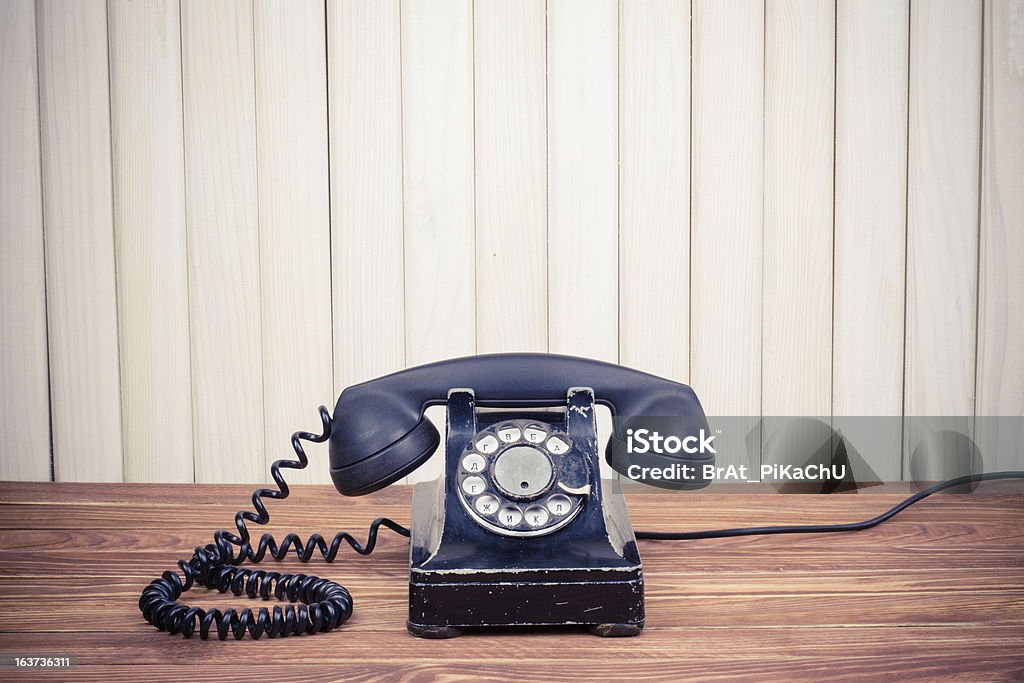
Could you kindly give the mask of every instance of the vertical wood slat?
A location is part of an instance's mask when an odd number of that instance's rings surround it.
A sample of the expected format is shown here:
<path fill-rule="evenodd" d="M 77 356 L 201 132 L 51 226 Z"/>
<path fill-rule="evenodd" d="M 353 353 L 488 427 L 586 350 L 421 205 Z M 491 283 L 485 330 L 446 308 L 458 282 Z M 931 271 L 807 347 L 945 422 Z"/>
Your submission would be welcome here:
<path fill-rule="evenodd" d="M 188 226 L 196 480 L 200 482 L 265 481 L 259 249 L 256 184 L 254 65 L 252 7 L 248 1 L 210 3 L 188 0 L 182 3 L 182 39 L 186 185 L 186 212 Z"/>
<path fill-rule="evenodd" d="M 474 191 L 472 6 L 468 0 L 453 3 L 440 0 L 404 0 L 401 4 L 404 168 L 406 355 L 409 366 L 475 352 Z"/>
<path fill-rule="evenodd" d="M 951 453 L 928 451 L 921 442 L 938 429 L 968 430 L 975 403 L 977 267 L 979 212 L 982 5 L 974 0 L 948 0 L 942 3 L 916 3 L 911 5 L 910 28 L 907 205 L 907 266 L 904 416 L 911 416 L 904 428 L 904 474 L 919 480 L 941 479 L 966 473 L 966 462 L 956 462 Z M 949 416 L 939 420 L 914 420 L 913 416 Z"/>
<path fill-rule="evenodd" d="M 266 466 L 281 458 L 291 458 L 290 434 L 300 428 L 320 432 L 316 406 L 332 401 L 333 386 L 330 222 L 328 175 L 327 70 L 324 3 L 319 0 L 286 3 L 256 0 L 253 13 L 256 87 L 256 151 L 259 217 Z M 295 483 L 330 482 L 325 458 L 314 458 L 305 472 L 289 471 L 288 480 Z"/>
<path fill-rule="evenodd" d="M 764 224 L 761 413 L 767 417 L 763 424 L 762 463 L 805 465 L 810 458 L 817 462 L 826 461 L 824 446 L 831 446 L 832 279 L 833 269 L 833 182 L 835 14 L 832 0 L 805 2 L 798 0 L 769 0 L 765 5 Z M 791 416 L 817 417 L 821 419 L 792 421 Z"/>
<path fill-rule="evenodd" d="M 367 4 L 358 0 L 331 0 L 327 6 L 328 76 L 332 245 L 334 352 L 334 394 L 340 393 L 345 387 L 402 369 L 405 364 L 404 278 L 400 14 L 398 1 Z"/>
<path fill-rule="evenodd" d="M 977 263 L 981 68 L 981 5 L 971 0 L 941 2 L 915 4 L 911 7 L 907 250 L 907 317 L 905 409 L 906 415 L 973 415 Z"/>
<path fill-rule="evenodd" d="M 723 3 L 698 0 L 693 6 L 692 121 L 692 170 L 691 381 L 709 415 L 757 416 L 761 414 L 762 231 L 763 225 L 763 107 L 764 25 L 762 2 Z M 723 464 L 759 464 L 760 435 L 756 424 L 751 424 L 752 435 L 741 444 L 733 444 L 719 457 Z"/>
<path fill-rule="evenodd" d="M 402 87 L 403 132 L 406 361 L 410 366 L 476 352 L 474 151 L 473 128 L 474 87 L 473 80 L 473 4 L 468 0 L 453 3 L 440 0 L 403 0 L 401 7 Z M 442 448 L 434 457 L 409 478 L 409 482 L 431 479 L 443 472 Z"/>
<path fill-rule="evenodd" d="M 766 6 L 765 81 L 764 315 L 763 328 L 762 408 L 765 415 L 829 416 L 831 409 L 833 171 L 835 15 L 832 1 L 769 0 Z"/>
<path fill-rule="evenodd" d="M 620 69 L 620 169 L 619 359 L 622 364 L 684 382 L 689 380 L 690 222 L 690 0 L 626 0 L 621 8 Z"/>
<path fill-rule="evenodd" d="M 32 0 L 16 0 L 0 4 L 0 110 L 0 285 L 0 407 L 0 434 L 4 435 L 4 457 L 0 457 L 0 480 L 26 480 L 45 481 L 50 479 L 50 436 L 46 320 L 46 293 L 41 182 L 35 9 Z"/>
<path fill-rule="evenodd" d="M 478 353 L 547 351 L 546 93 L 545 0 L 477 0 L 474 7 L 475 177 L 476 198 L 477 348 Z"/>
<path fill-rule="evenodd" d="M 106 7 L 100 0 L 70 2 L 39 2 L 37 8 L 41 140 L 47 289 L 48 334 L 55 478 L 59 481 L 122 481 L 123 474 L 114 242 L 113 233 Z"/>
<path fill-rule="evenodd" d="M 614 0 L 587 2 L 579 0 L 560 0 L 549 3 L 547 42 L 548 66 L 548 299 L 549 351 L 615 362 L 618 358 L 618 187 L 618 101 L 618 6 Z"/>
<path fill-rule="evenodd" d="M 179 3 L 174 1 L 159 4 L 112 0 L 108 7 L 114 194 L 114 227 L 116 248 L 122 384 L 121 388 L 126 480 L 144 482 L 194 482 L 188 291 L 188 270 L 186 241 Z"/>
<path fill-rule="evenodd" d="M 834 422 L 883 481 L 900 479 L 901 430 L 897 419 L 885 425 L 867 425 L 863 420 L 842 420 L 843 416 L 901 416 L 903 399 L 904 289 L 907 149 L 908 3 L 889 0 L 842 0 L 837 9 L 835 176 L 835 238 L 832 398 Z"/>
<path fill-rule="evenodd" d="M 981 446 L 987 469 L 1020 469 L 1024 439 L 1019 420 L 993 419 L 981 416 L 1024 416 L 1024 340 L 1024 272 L 1019 265 L 1024 262 L 1024 192 L 1020 189 L 1024 174 L 1024 48 L 1024 3 L 1017 0 L 989 0 L 984 6 L 984 65 L 980 261 L 976 409 L 979 435 L 987 440 Z"/>

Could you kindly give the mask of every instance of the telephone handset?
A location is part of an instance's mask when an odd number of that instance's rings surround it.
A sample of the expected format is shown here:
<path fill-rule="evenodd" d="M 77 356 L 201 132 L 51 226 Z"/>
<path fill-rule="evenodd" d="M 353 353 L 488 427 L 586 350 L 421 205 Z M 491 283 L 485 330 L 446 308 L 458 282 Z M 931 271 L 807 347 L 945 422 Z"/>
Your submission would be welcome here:
<path fill-rule="evenodd" d="M 596 403 L 607 406 L 620 418 L 662 416 L 674 416 L 694 419 L 694 427 L 706 426 L 703 410 L 691 387 L 635 370 L 595 360 L 552 354 L 491 354 L 444 361 L 416 367 L 347 388 L 341 394 L 335 407 L 330 442 L 331 477 L 340 493 L 351 496 L 374 492 L 411 473 L 431 456 L 440 443 L 440 435 L 424 413 L 428 406 L 446 403 L 451 389 L 467 388 L 472 390 L 477 408 L 524 409 L 564 405 L 567 391 L 575 386 L 592 388 Z"/>
<path fill-rule="evenodd" d="M 255 512 L 241 511 L 235 518 L 238 534 L 218 530 L 212 544 L 198 548 L 189 562 L 178 562 L 185 579 L 167 571 L 144 591 L 139 603 L 145 618 L 157 627 L 174 633 L 244 637 L 277 636 L 332 630 L 351 616 L 352 600 L 344 586 L 315 577 L 239 567 L 244 561 L 260 562 L 267 553 L 280 561 L 291 551 L 307 562 L 316 549 L 331 562 L 344 542 L 361 554 L 372 552 L 380 525 L 410 537 L 409 632 L 422 637 L 444 638 L 460 635 L 466 627 L 579 624 L 602 636 L 637 635 L 644 626 L 643 574 L 633 530 L 618 483 L 600 478 L 596 405 L 606 405 L 617 419 L 607 450 L 610 459 L 632 419 L 676 417 L 679 428 L 693 434 L 707 426 L 702 407 L 690 386 L 600 361 L 549 354 L 495 354 L 449 360 L 416 367 L 347 388 L 339 397 L 332 418 L 322 406 L 323 434 L 298 432 L 291 439 L 298 460 L 275 462 L 270 471 L 279 489 L 261 489 L 252 494 Z M 370 494 L 400 479 L 425 463 L 440 445 L 440 434 L 424 414 L 428 406 L 447 405 L 446 452 L 443 476 L 414 486 L 411 530 L 385 518 L 373 521 L 365 547 L 347 533 L 339 533 L 329 545 L 317 534 L 304 543 L 292 533 L 280 545 L 267 533 L 253 547 L 246 521 L 264 524 L 270 519 L 262 498 L 285 498 L 290 491 L 279 470 L 304 468 L 308 462 L 301 443 L 330 440 L 330 473 L 338 491 L 347 496 Z M 285 609 L 200 610 L 176 602 L 194 583 L 252 597 L 288 599 Z M 676 459 L 694 464 L 713 462 L 713 456 L 680 454 Z M 698 478 L 687 485 L 691 489 L 708 483 Z"/>

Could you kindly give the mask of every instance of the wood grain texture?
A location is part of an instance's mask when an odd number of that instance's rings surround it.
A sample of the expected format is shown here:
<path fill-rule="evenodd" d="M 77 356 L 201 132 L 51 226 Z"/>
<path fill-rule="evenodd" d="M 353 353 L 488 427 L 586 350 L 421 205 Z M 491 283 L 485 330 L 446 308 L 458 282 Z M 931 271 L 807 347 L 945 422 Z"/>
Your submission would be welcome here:
<path fill-rule="evenodd" d="M 183 90 L 185 133 L 186 211 L 188 226 L 196 481 L 265 481 L 262 341 L 259 233 L 257 212 L 256 143 L 252 4 L 247 0 L 212 3 L 188 0 L 182 3 Z"/>
<path fill-rule="evenodd" d="M 404 212 L 406 360 L 409 365 L 471 354 L 476 351 L 474 161 L 473 122 L 473 19 L 471 1 L 404 0 L 401 4 L 403 147 L 404 153 Z"/>
<path fill-rule="evenodd" d="M 832 404 L 834 416 L 902 415 L 903 399 L 904 313 L 905 274 L 909 7 L 907 1 L 840 1 L 837 11 L 836 64 L 835 203 Z M 857 431 L 855 422 L 846 424 L 846 435 L 870 462 L 883 481 L 901 477 L 901 430 Z"/>
<path fill-rule="evenodd" d="M 615 362 L 618 358 L 617 274 L 618 270 L 618 114 L 617 95 L 618 73 L 618 6 L 614 0 L 559 0 L 549 3 L 547 38 L 548 78 L 547 82 L 548 182 L 548 351 L 562 353 Z"/>
<path fill-rule="evenodd" d="M 285 567 L 340 580 L 355 594 L 356 612 L 340 633 L 247 643 L 204 643 L 161 634 L 140 619 L 136 597 L 145 584 L 248 503 L 249 486 L 0 484 L 0 653 L 44 651 L 78 656 L 77 676 L 122 680 L 222 676 L 219 666 L 233 650 L 258 655 L 259 663 L 240 665 L 246 676 L 313 676 L 323 680 L 326 666 L 338 680 L 455 675 L 493 679 L 549 680 L 551 666 L 602 679 L 643 676 L 655 680 L 708 677 L 730 680 L 820 680 L 823 674 L 843 680 L 884 677 L 1015 680 L 1024 670 L 1018 644 L 1024 635 L 1024 575 L 1020 566 L 1024 495 L 1019 482 L 989 482 L 972 495 L 946 494 L 925 500 L 879 528 L 841 537 L 817 535 L 733 538 L 684 543 L 640 542 L 645 567 L 647 627 L 636 639 L 600 639 L 579 631 L 483 633 L 448 641 L 412 639 L 403 627 L 407 612 L 407 540 L 384 534 L 372 558 L 340 557 L 341 566 L 303 565 L 289 557 Z M 858 520 L 901 499 L 903 492 L 873 495 L 787 496 L 738 494 L 630 495 L 627 500 L 637 529 L 675 529 L 684 518 L 690 528 L 718 528 L 748 524 L 752 519 L 785 522 Z M 296 486 L 293 500 L 271 503 L 272 531 L 292 527 L 303 533 L 349 527 L 360 539 L 369 520 L 382 514 L 404 521 L 409 509 L 409 488 L 394 488 L 343 503 L 329 486 Z M 200 590 L 187 593 L 182 601 L 201 606 L 261 606 L 265 603 Z M 53 581 L 51 590 L 37 591 L 42 581 Z M 132 563 L 116 561 L 130 551 Z"/>
<path fill-rule="evenodd" d="M 733 444 L 721 442 L 721 462 L 756 464 L 776 433 L 762 414 L 826 417 L 873 480 L 911 476 L 920 434 L 898 423 L 903 413 L 953 417 L 924 427 L 970 432 L 988 469 L 1019 467 L 1024 445 L 1024 319 L 1022 157 L 1024 5 L 1021 0 L 806 0 L 454 0 L 201 1 L 9 0 L 4 6 L 0 152 L 1 378 L 0 427 L 8 437 L 0 477 L 47 478 L 52 450 L 57 479 L 265 481 L 267 462 L 287 455 L 291 430 L 316 428 L 316 409 L 347 386 L 427 361 L 477 352 L 547 350 L 615 361 L 693 384 L 708 413 L 751 415 Z M 298 480 L 322 481 L 316 465 Z M 437 458 L 417 478 L 438 473 Z"/>
<path fill-rule="evenodd" d="M 974 407 L 979 193 L 982 3 L 969 1 L 913 4 L 910 21 L 910 82 L 908 139 L 906 341 L 904 415 L 972 415 Z"/>
<path fill-rule="evenodd" d="M 833 680 L 855 680 L 884 677 L 895 668 L 905 679 L 934 680 L 938 676 L 969 677 L 983 671 L 1001 680 L 1013 681 L 1019 677 L 1023 668 L 1015 655 L 997 653 L 976 655 L 964 648 L 951 654 L 947 651 L 940 655 L 915 657 L 887 651 L 882 656 L 868 656 L 858 661 L 846 660 L 837 663 L 827 658 L 807 660 L 787 657 L 772 661 L 740 662 L 721 666 L 721 679 L 778 681 L 819 680 L 824 671 Z M 255 677 L 287 683 L 306 681 L 312 678 L 329 682 L 389 680 L 414 680 L 420 677 L 443 678 L 451 675 L 452 668 L 425 654 L 423 658 L 410 663 L 396 663 L 391 659 L 347 661 L 324 674 L 324 666 L 294 663 L 270 665 L 254 664 L 245 670 Z M 541 682 L 549 679 L 549 673 L 538 673 L 538 662 L 517 660 L 496 660 L 491 656 L 456 666 L 457 678 L 494 681 L 512 678 L 518 681 Z M 692 658 L 667 664 L 659 662 L 644 662 L 630 667 L 629 678 L 641 677 L 645 680 L 669 682 L 706 676 L 707 660 Z M 560 659 L 566 667 L 585 675 L 606 680 L 628 680 L 620 660 L 606 661 L 591 659 Z M 150 676 L 201 680 L 210 668 L 201 666 L 155 664 L 147 669 Z M 121 665 L 101 665 L 89 668 L 92 676 L 105 681 L 135 681 L 139 673 L 136 667 Z M 40 671 L 39 680 L 66 680 L 67 672 Z M 295 650 L 292 659 L 303 659 Z M 630 652 L 623 647 L 622 656 L 627 657 Z M 427 646 L 420 645 L 424 654 Z"/>
<path fill-rule="evenodd" d="M 709 415 L 761 415 L 761 348 L 763 192 L 763 119 L 764 17 L 761 3 L 718 3 L 699 0 L 693 8 L 692 237 L 691 381 Z"/>
<path fill-rule="evenodd" d="M 769 416 L 802 415 L 828 416 L 831 412 L 833 225 L 833 173 L 835 16 L 834 3 L 771 0 L 766 4 L 764 133 L 765 139 L 764 251 L 762 413 Z"/>
<path fill-rule="evenodd" d="M 256 0 L 253 13 L 256 93 L 256 143 L 259 219 L 265 451 L 266 465 L 292 454 L 288 439 L 299 428 L 320 432 L 316 406 L 333 401 L 332 305 L 325 14 L 324 2 L 313 0 L 285 4 L 263 0 Z M 312 467 L 295 475 L 294 482 L 330 482 L 326 467 Z"/>
<path fill-rule="evenodd" d="M 511 352 L 543 352 L 547 350 L 547 246 L 546 186 L 547 174 L 546 135 L 546 17 L 544 0 L 479 0 L 474 4 L 475 184 L 476 210 L 476 332 L 478 353 Z"/>
<path fill-rule="evenodd" d="M 1024 414 L 1024 358 L 1019 352 L 1024 343 L 1024 273 L 1018 264 L 1024 262 L 1024 193 L 1021 188 L 1024 171 L 1024 128 L 1019 124 L 1024 118 L 1024 3 L 1017 0 L 997 0 L 984 4 L 984 70 L 980 258 L 977 349 L 978 357 L 975 411 L 979 417 L 979 433 L 991 436 L 981 447 L 989 468 L 1019 467 L 1021 454 L 1024 450 L 1024 431 L 1018 418 Z M 993 419 L 980 416 L 1012 416 Z"/>
<path fill-rule="evenodd" d="M 758 2 L 724 3 L 701 0 L 693 4 L 691 207 L 691 240 L 690 381 L 709 415 L 761 416 L 762 363 L 763 137 L 764 6 Z M 760 464 L 761 426 L 754 417 L 746 429 L 721 435 L 718 463 L 755 467 Z"/>
<path fill-rule="evenodd" d="M 682 382 L 689 380 L 690 282 L 690 2 L 677 0 L 627 0 L 621 6 L 619 107 L 620 111 L 619 244 L 619 359 L 623 364 Z"/>
<path fill-rule="evenodd" d="M 906 318 L 904 416 L 930 416 L 929 420 L 911 419 L 904 421 L 904 471 L 917 478 L 931 469 L 937 478 L 968 472 L 966 459 L 929 447 L 936 432 L 952 429 L 969 435 L 975 399 L 979 217 L 982 3 L 953 1 L 912 5 L 910 21 L 910 76 L 908 136 Z"/>
<path fill-rule="evenodd" d="M 51 478 L 46 319 L 46 293 L 39 137 L 38 88 L 35 11 L 32 0 L 19 0 L 0 4 L 0 121 L 0 302 L 0 387 L 0 431 L 4 436 L 3 456 L 0 460 L 0 479 L 47 481 Z"/>
<path fill-rule="evenodd" d="M 74 2 L 41 2 L 37 4 L 37 37 L 47 293 L 48 338 L 54 475 L 57 480 L 94 481 L 120 481 L 123 477 L 117 305 L 113 227 L 106 6 L 101 0 L 78 0 Z"/>
<path fill-rule="evenodd" d="M 762 463 L 804 465 L 834 441 L 830 425 L 831 408 L 833 231 L 835 52 L 835 3 L 773 0 L 765 4 L 764 223 L 761 412 L 767 417 L 763 424 Z M 819 416 L 801 423 L 774 416 Z"/>
<path fill-rule="evenodd" d="M 186 235 L 179 2 L 143 3 L 118 0 L 108 3 L 111 122 L 113 153 L 114 227 L 117 263 L 122 410 L 126 481 L 194 482 L 188 270 Z"/>
<path fill-rule="evenodd" d="M 349 386 L 405 367 L 404 274 L 400 16 L 398 1 L 366 3 L 355 0 L 331 0 L 327 6 L 328 75 L 334 350 L 334 394 Z"/>

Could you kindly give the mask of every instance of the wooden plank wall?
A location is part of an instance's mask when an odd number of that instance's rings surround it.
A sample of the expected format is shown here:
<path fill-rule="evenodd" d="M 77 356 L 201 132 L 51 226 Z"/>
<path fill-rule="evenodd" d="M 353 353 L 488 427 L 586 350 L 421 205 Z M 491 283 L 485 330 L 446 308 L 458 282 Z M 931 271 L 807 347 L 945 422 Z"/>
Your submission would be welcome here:
<path fill-rule="evenodd" d="M 899 428 L 860 433 L 848 415 L 945 415 L 953 423 L 1024 413 L 1024 190 L 1024 3 L 1020 0 L 815 0 L 458 0 L 147 1 L 11 0 L 0 5 L 0 387 L 0 479 L 264 482 L 267 463 L 287 453 L 290 430 L 318 428 L 315 409 L 347 385 L 419 363 L 466 354 L 518 350 L 568 353 L 615 361 L 694 384 L 709 414 L 819 416 L 843 428 L 878 475 L 891 480 L 910 474 L 915 434 Z M 323 449 L 300 481 L 326 481 Z M 1024 438 L 1014 429 L 991 437 L 1009 452 Z M 768 426 L 745 457 L 756 459 Z M 416 479 L 438 471 L 435 460 Z"/>

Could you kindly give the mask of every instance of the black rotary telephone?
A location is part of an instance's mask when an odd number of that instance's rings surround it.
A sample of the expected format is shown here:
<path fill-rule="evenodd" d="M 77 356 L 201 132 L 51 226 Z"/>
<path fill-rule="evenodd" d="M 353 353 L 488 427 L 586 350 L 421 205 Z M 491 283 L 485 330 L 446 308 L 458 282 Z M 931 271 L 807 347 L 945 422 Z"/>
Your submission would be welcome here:
<path fill-rule="evenodd" d="M 623 471 L 616 457 L 631 426 L 653 420 L 682 440 L 708 429 L 706 418 L 694 391 L 686 385 L 608 363 L 549 354 L 495 354 L 451 360 L 420 366 L 347 388 L 338 399 L 333 417 L 321 406 L 322 433 L 297 432 L 291 437 L 296 459 L 275 461 L 270 470 L 277 489 L 258 489 L 252 497 L 254 511 L 240 511 L 235 518 L 236 533 L 220 530 L 187 561 L 178 561 L 182 575 L 168 570 L 144 590 L 139 602 L 144 618 L 159 629 L 190 636 L 276 637 L 330 631 L 352 616 L 352 597 L 342 585 L 316 577 L 240 566 L 293 553 L 305 563 L 316 551 L 332 562 L 344 543 L 361 555 L 372 553 L 381 525 L 410 538 L 409 631 L 418 637 L 445 638 L 459 635 L 467 628 L 493 626 L 581 625 L 602 636 L 637 636 L 644 626 L 643 574 L 636 539 L 688 539 L 773 533 L 851 531 L 872 527 L 931 493 L 969 481 L 1024 476 L 1020 471 L 961 477 L 921 491 L 881 516 L 854 524 L 746 528 L 699 532 L 634 532 L 618 484 L 600 477 L 595 408 L 606 404 L 616 419 L 606 452 L 612 467 Z M 330 472 L 336 487 L 345 496 L 369 494 L 393 483 L 425 463 L 440 445 L 440 435 L 424 414 L 429 405 L 447 405 L 446 461 L 442 477 L 414 486 L 411 530 L 383 517 L 372 522 L 365 545 L 343 531 L 329 542 L 317 533 L 304 541 L 290 533 L 279 543 L 267 533 L 253 546 L 246 522 L 266 524 L 270 519 L 263 498 L 282 499 L 290 494 L 281 469 L 301 469 L 309 464 L 302 443 L 330 441 Z M 200 609 L 176 601 L 196 583 L 223 592 L 286 601 L 284 607 L 234 610 Z M 709 483 L 700 474 L 715 455 L 681 452 L 668 457 L 676 464 L 691 466 L 696 474 L 678 488 L 699 488 Z"/>
<path fill-rule="evenodd" d="M 598 403 L 609 407 L 618 421 L 645 416 L 680 417 L 686 429 L 707 428 L 697 395 L 688 386 L 609 363 L 550 354 L 495 354 L 451 360 L 420 366 L 347 388 L 338 399 L 332 418 L 322 407 L 323 434 L 296 433 L 291 440 L 298 460 L 275 462 L 270 472 L 279 489 L 260 489 L 253 494 L 254 511 L 236 515 L 237 534 L 221 530 L 187 562 L 178 562 L 185 579 L 169 571 L 145 589 L 139 604 L 147 621 L 173 633 L 244 637 L 277 636 L 332 630 L 352 614 L 351 597 L 343 586 L 314 577 L 239 567 L 245 561 L 259 562 L 268 554 L 280 560 L 292 549 L 305 562 L 316 550 L 332 561 L 344 542 L 363 555 L 372 552 L 380 525 L 411 537 L 408 629 L 417 636 L 438 638 L 459 635 L 465 627 L 579 624 L 605 636 L 636 635 L 644 625 L 643 574 L 633 530 L 618 483 L 601 479 L 595 414 Z M 253 546 L 245 521 L 267 524 L 269 517 L 262 498 L 285 498 L 289 491 L 280 469 L 306 467 L 307 461 L 301 442 L 330 440 L 330 472 L 338 491 L 349 497 L 371 493 L 395 482 L 425 463 L 440 445 L 440 434 L 424 414 L 429 405 L 447 404 L 446 463 L 441 478 L 414 486 L 411 531 L 385 518 L 373 521 L 365 547 L 345 532 L 329 543 L 317 534 L 304 543 L 292 533 L 279 544 L 268 534 Z M 288 600 L 283 609 L 205 610 L 176 603 L 178 598 L 195 583 L 240 595 Z M 681 462 L 713 463 L 713 455 L 682 455 Z M 609 451 L 623 440 L 621 431 L 610 438 Z M 697 478 L 689 487 L 706 484 Z"/>

